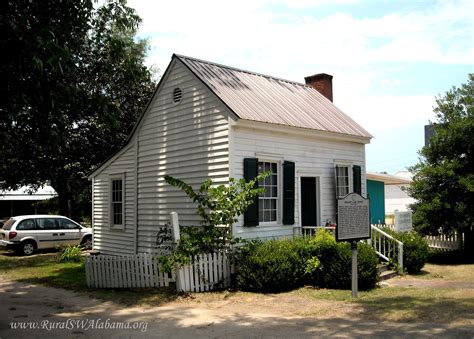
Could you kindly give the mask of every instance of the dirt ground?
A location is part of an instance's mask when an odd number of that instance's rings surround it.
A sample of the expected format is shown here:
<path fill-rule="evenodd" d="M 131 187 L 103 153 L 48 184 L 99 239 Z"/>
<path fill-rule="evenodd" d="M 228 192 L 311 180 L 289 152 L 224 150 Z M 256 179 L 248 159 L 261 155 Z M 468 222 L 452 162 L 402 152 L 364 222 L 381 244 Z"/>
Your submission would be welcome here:
<path fill-rule="evenodd" d="M 0 282 L 0 338 L 61 338 L 65 337 L 80 338 L 124 338 L 147 337 L 172 338 L 292 338 L 328 336 L 353 337 L 431 337 L 432 336 L 474 338 L 474 325 L 458 325 L 427 323 L 408 323 L 381 321 L 366 314 L 359 304 L 311 299 L 297 293 L 273 294 L 228 294 L 216 293 L 194 294 L 183 297 L 159 307 L 130 307 L 93 299 L 85 295 L 64 290 L 7 280 Z M 25 326 L 30 328 L 20 329 L 11 326 Z"/>

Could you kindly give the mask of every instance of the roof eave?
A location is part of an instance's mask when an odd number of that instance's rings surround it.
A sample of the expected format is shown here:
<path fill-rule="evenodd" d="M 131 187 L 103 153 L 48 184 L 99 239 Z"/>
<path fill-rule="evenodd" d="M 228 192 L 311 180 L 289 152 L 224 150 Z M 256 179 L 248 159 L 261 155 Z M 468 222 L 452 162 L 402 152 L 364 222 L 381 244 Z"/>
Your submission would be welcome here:
<path fill-rule="evenodd" d="M 238 119 L 232 126 L 261 130 L 269 132 L 292 134 L 306 137 L 322 139 L 341 141 L 351 142 L 363 144 L 369 144 L 372 137 L 370 136 L 365 136 L 345 134 L 320 130 L 290 126 L 286 125 L 263 122 L 243 119 Z"/>

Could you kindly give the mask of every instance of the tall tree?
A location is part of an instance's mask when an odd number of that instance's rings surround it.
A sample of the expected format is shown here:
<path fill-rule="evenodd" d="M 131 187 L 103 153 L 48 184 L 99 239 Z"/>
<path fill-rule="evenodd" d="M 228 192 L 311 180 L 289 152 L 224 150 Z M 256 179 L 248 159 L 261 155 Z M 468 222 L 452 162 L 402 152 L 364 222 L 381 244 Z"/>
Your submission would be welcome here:
<path fill-rule="evenodd" d="M 52 0 L 38 1 L 23 1 L 7 0 L 2 6 L 1 29 L 3 37 L 0 43 L 2 54 L 0 73 L 2 99 L 0 103 L 0 187 L 4 189 L 16 188 L 22 185 L 31 185 L 34 189 L 49 182 L 58 194 L 59 214 L 78 216 L 77 206 L 84 200 L 90 201 L 89 189 L 86 174 L 123 145 L 137 118 L 153 91 L 152 71 L 143 64 L 148 42 L 136 38 L 136 33 L 141 20 L 132 8 L 127 7 L 125 0 L 109 1 L 95 10 L 91 0 L 61 1 Z"/>
<path fill-rule="evenodd" d="M 472 239 L 474 220 L 474 74 L 469 74 L 468 82 L 458 88 L 454 87 L 443 96 L 438 97 L 436 101 L 437 105 L 434 110 L 437 119 L 433 125 L 434 132 L 427 145 L 420 152 L 420 162 L 410 169 L 414 173 L 413 182 L 408 191 L 411 196 L 418 201 L 413 205 L 415 226 L 423 233 L 435 233 L 441 230 L 445 232 L 453 230 L 465 232 L 471 243 Z"/>

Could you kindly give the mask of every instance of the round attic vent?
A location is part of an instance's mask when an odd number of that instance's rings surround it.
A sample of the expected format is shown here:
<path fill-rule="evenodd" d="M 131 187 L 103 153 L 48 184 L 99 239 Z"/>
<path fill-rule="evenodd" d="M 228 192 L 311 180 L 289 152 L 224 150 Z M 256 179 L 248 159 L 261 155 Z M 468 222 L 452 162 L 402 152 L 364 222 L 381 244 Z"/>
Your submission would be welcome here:
<path fill-rule="evenodd" d="M 174 103 L 178 103 L 181 102 L 182 98 L 182 92 L 181 88 L 178 87 L 173 90 L 173 101 Z"/>

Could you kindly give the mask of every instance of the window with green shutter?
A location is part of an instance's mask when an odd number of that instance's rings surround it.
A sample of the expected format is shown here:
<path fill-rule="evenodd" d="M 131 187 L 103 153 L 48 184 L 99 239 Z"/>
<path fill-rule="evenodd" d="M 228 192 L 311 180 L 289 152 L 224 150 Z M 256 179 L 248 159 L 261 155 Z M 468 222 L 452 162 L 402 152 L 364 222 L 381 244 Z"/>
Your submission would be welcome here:
<path fill-rule="evenodd" d="M 295 166 L 294 162 L 286 161 L 283 164 L 283 225 L 294 225 L 295 193 Z"/>
<path fill-rule="evenodd" d="M 256 197 L 251 205 L 247 209 L 244 214 L 244 226 L 258 226 L 259 222 L 258 197 Z M 256 178 L 258 174 L 258 158 L 244 158 L 244 177 L 247 182 Z M 255 186 L 256 189 L 258 187 L 258 183 Z"/>

